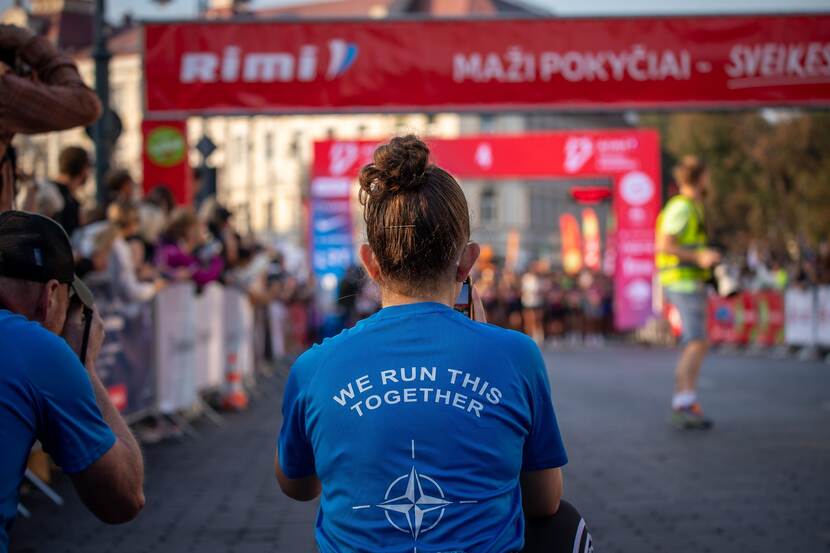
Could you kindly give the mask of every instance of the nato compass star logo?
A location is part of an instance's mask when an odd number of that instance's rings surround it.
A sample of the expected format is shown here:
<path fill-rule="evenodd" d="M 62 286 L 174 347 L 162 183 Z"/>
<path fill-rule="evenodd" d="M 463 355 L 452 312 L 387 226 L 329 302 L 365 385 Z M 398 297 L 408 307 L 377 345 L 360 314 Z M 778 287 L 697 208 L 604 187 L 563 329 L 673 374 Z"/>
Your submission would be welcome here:
<path fill-rule="evenodd" d="M 387 489 L 384 497 L 384 501 L 375 505 L 362 505 L 354 506 L 353 510 L 367 509 L 374 507 L 382 509 L 389 524 L 396 529 L 404 533 L 408 533 L 412 538 L 417 539 L 423 534 L 435 528 L 443 518 L 447 507 L 454 504 L 474 504 L 478 501 L 452 501 L 447 499 L 441 487 L 436 480 L 424 474 L 418 472 L 414 464 L 408 472 L 394 479 Z M 415 444 L 414 439 L 411 443 L 412 460 L 415 461 Z"/>

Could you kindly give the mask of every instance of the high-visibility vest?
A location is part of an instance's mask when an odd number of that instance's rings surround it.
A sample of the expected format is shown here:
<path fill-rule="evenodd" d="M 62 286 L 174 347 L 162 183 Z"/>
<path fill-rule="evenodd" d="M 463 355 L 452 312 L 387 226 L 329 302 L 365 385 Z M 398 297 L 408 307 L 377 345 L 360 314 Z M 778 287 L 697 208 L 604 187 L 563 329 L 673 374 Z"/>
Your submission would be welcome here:
<path fill-rule="evenodd" d="M 659 273 L 659 283 L 664 286 L 684 282 L 705 282 L 711 278 L 711 272 L 692 263 L 681 261 L 677 256 L 658 251 L 655 256 L 655 263 Z M 704 226 L 703 217 L 694 201 L 684 195 L 676 195 L 668 202 L 657 218 L 656 234 L 660 235 L 663 217 L 667 209 L 678 201 L 688 204 L 690 215 L 689 221 L 681 233 L 675 237 L 677 244 L 682 248 L 692 250 L 705 248 L 708 241 Z"/>

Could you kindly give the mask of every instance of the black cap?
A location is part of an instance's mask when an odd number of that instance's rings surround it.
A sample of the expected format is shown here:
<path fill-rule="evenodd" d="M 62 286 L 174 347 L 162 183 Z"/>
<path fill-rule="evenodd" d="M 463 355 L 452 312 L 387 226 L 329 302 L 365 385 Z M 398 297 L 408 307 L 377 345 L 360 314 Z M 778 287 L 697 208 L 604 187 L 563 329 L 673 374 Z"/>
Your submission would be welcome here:
<path fill-rule="evenodd" d="M 74 273 L 74 258 L 69 238 L 63 228 L 56 222 L 42 215 L 20 211 L 8 211 L 0 213 L 0 276 L 44 283 L 54 279 L 61 283 L 68 284 L 85 306 L 92 309 L 93 299 L 92 294 L 86 286 Z"/>

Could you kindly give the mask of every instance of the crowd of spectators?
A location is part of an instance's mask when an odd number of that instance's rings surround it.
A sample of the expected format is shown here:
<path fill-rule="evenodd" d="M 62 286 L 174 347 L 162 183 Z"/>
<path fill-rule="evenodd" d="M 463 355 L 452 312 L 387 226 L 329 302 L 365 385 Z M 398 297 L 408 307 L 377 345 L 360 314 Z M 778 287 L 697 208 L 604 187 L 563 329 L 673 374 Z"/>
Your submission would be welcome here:
<path fill-rule="evenodd" d="M 812 247 L 806 240 L 791 240 L 786 245 L 773 248 L 766 240 L 753 240 L 745 251 L 735 254 L 727 254 L 720 267 L 715 268 L 715 275 L 721 278 L 725 276 L 730 285 L 728 289 L 754 292 L 762 290 L 783 291 L 790 286 L 806 288 L 830 284 L 830 237 Z"/>
<path fill-rule="evenodd" d="M 255 305 L 302 303 L 305 307 L 305 318 L 311 323 L 312 290 L 310 278 L 286 272 L 281 254 L 257 242 L 252 236 L 241 236 L 234 224 L 233 213 L 210 197 L 197 208 L 177 206 L 168 187 L 157 186 L 142 197 L 137 184 L 127 170 L 112 170 L 106 180 L 106 204 L 86 206 L 82 195 L 92 170 L 88 151 L 72 145 L 60 153 L 57 175 L 50 180 L 23 175 L 17 205 L 22 209 L 47 215 L 60 223 L 71 237 L 77 258 L 77 273 L 95 286 L 108 285 L 113 296 L 127 304 L 148 301 L 172 282 L 192 281 L 198 290 L 215 281 L 243 289 Z M 574 276 L 552 266 L 545 260 L 534 260 L 518 271 L 493 262 L 481 265 L 473 275 L 490 323 L 524 332 L 540 344 L 601 345 L 612 330 L 612 282 L 603 272 L 584 270 Z M 743 255 L 727 255 L 722 269 L 738 290 L 783 289 L 792 284 L 806 286 L 830 283 L 830 238 L 813 249 L 795 241 L 777 254 L 765 241 L 754 241 Z M 338 288 L 338 308 L 343 327 L 348 327 L 380 309 L 378 290 L 358 266 L 348 269 Z M 304 335 L 304 342 L 315 339 L 315 329 L 310 323 L 303 333 L 292 332 L 293 336 Z"/>
<path fill-rule="evenodd" d="M 17 200 L 18 208 L 47 215 L 62 225 L 72 241 L 78 274 L 95 289 L 107 287 L 109 297 L 127 307 L 152 300 L 165 287 L 177 282 L 192 282 L 198 292 L 213 281 L 244 290 L 255 306 L 263 307 L 275 304 L 310 303 L 308 278 L 285 270 L 282 253 L 248 236 L 242 236 L 235 227 L 232 212 L 212 198 L 203 201 L 199 208 L 177 205 L 169 188 L 159 185 L 142 196 L 139 186 L 127 171 L 119 169 L 110 172 L 106 180 L 106 202 L 102 205 L 85 202 L 84 194 L 91 171 L 91 159 L 86 149 L 72 146 L 60 153 L 58 174 L 51 180 L 29 177 L 23 181 Z M 291 337 L 310 335 L 291 330 Z M 306 343 L 295 343 L 297 349 L 304 347 Z"/>
<path fill-rule="evenodd" d="M 612 282 L 606 275 L 600 272 L 585 270 L 575 275 L 569 275 L 561 270 L 553 270 L 547 261 L 537 260 L 528 264 L 524 271 L 514 271 L 496 263 L 485 263 L 472 274 L 476 291 L 480 294 L 489 323 L 527 333 L 539 344 L 601 346 L 612 327 Z M 380 299 L 377 287 L 358 266 L 347 269 L 338 289 L 338 303 L 344 327 L 348 327 L 380 309 Z"/>
<path fill-rule="evenodd" d="M 476 280 L 476 286 L 481 296 L 489 322 L 508 328 L 523 331 L 540 345 L 546 343 L 556 346 L 564 344 L 574 345 L 579 344 L 594 346 L 602 345 L 612 326 L 612 285 L 610 279 L 603 273 L 586 269 L 575 275 L 570 275 L 561 270 L 552 268 L 547 261 L 539 260 L 530 263 L 524 271 L 518 272 L 496 265 L 488 265 L 482 268 Z"/>

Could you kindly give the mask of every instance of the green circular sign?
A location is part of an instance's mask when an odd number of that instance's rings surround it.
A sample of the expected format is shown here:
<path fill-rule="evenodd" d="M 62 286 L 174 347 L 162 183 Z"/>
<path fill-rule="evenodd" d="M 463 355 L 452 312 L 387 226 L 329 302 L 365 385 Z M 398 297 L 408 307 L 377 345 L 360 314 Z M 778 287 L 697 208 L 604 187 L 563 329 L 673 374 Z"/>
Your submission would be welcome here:
<path fill-rule="evenodd" d="M 154 129 L 149 133 L 146 144 L 147 154 L 151 161 L 157 165 L 163 167 L 171 167 L 181 163 L 185 156 L 186 151 L 185 140 L 183 135 L 180 130 L 174 127 L 166 126 L 161 126 Z"/>

